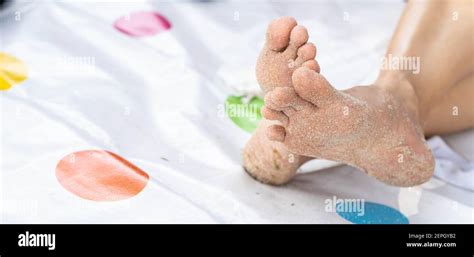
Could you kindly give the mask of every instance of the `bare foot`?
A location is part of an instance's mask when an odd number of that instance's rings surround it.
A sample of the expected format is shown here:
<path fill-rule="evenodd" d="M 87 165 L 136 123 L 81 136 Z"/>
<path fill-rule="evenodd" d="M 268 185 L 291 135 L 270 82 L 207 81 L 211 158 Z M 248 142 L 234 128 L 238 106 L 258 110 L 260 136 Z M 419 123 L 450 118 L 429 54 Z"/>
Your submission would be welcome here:
<path fill-rule="evenodd" d="M 378 86 L 359 86 L 343 91 L 338 91 L 332 87 L 324 77 L 318 73 L 305 67 L 300 67 L 292 75 L 293 87 L 276 88 L 265 95 L 265 106 L 261 112 L 267 119 L 280 121 L 280 125 L 273 125 L 267 129 L 267 135 L 269 139 L 284 143 L 288 150 L 297 154 L 338 161 L 357 167 L 372 176 L 388 184 L 399 186 L 411 186 L 420 184 L 428 180 L 432 175 L 434 167 L 434 160 L 431 152 L 425 143 L 424 137 L 416 113 L 407 109 L 404 99 Z"/>
<path fill-rule="evenodd" d="M 265 94 L 277 87 L 292 87 L 292 82 L 291 77 L 294 70 L 299 67 L 304 66 L 319 72 L 319 65 L 314 59 L 316 55 L 316 49 L 313 43 L 307 43 L 308 37 L 307 31 L 303 26 L 297 25 L 296 21 L 290 17 L 281 17 L 270 23 L 267 32 L 267 39 L 264 47 L 257 62 L 256 70 L 257 80 Z M 244 169 L 253 177 L 262 182 L 275 185 L 280 185 L 285 183 L 291 179 L 301 165 L 312 158 L 297 155 L 288 152 L 283 144 L 279 142 L 271 141 L 266 137 L 265 132 L 267 127 L 276 123 L 263 119 L 247 144 L 243 152 Z"/>

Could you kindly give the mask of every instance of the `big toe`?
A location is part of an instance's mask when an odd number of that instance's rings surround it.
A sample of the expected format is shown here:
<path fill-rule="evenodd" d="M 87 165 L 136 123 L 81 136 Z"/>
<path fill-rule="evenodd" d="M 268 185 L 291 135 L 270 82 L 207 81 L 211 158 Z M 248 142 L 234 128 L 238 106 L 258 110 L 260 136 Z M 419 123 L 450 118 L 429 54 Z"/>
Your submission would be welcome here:
<path fill-rule="evenodd" d="M 333 88 L 330 84 L 322 75 L 307 67 L 303 66 L 295 70 L 292 76 L 293 84 L 295 90 L 298 95 L 305 100 L 310 102 L 317 106 L 337 95 L 337 90 Z"/>
<path fill-rule="evenodd" d="M 272 21 L 268 27 L 267 32 L 267 45 L 271 50 L 276 51 L 281 51 L 285 49 L 289 45 L 291 32 L 297 24 L 296 20 L 294 18 L 285 16 L 287 17 L 281 17 L 276 19 Z"/>

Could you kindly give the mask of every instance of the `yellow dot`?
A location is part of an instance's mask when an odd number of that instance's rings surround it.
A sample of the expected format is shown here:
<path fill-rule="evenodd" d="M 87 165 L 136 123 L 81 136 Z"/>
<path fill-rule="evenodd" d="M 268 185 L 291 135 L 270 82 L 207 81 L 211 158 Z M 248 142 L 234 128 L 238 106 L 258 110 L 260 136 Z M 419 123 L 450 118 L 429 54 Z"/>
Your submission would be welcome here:
<path fill-rule="evenodd" d="M 13 56 L 7 54 L 0 51 L 0 90 L 6 90 L 10 89 L 13 85 L 18 84 L 25 80 L 27 77 L 27 71 L 26 67 L 23 62 Z"/>

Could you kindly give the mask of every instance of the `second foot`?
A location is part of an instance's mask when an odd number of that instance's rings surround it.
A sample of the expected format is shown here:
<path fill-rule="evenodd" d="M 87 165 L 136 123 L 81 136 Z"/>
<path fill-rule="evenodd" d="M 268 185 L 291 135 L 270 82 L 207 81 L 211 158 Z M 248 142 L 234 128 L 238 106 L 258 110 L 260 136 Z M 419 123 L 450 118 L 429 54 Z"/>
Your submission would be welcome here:
<path fill-rule="evenodd" d="M 269 140 L 265 134 L 266 129 L 273 124 L 276 124 L 274 122 L 263 119 L 259 124 L 259 126 L 245 146 L 243 153 L 244 168 L 248 174 L 257 180 L 264 183 L 274 185 L 281 185 L 287 183 L 296 173 L 299 167 L 305 162 L 311 159 L 311 158 L 290 153 L 282 143 Z"/>
<path fill-rule="evenodd" d="M 294 70 L 299 67 L 304 66 L 313 70 L 319 72 L 319 65 L 315 59 L 316 53 L 316 48 L 314 44 L 307 42 L 309 37 L 306 28 L 297 24 L 296 19 L 289 17 L 281 17 L 271 22 L 267 30 L 266 41 L 257 61 L 256 70 L 257 79 L 263 92 L 266 93 L 277 87 L 292 87 L 292 82 L 291 77 Z M 264 183 L 275 185 L 279 185 L 287 183 L 295 174 L 300 166 L 311 158 L 294 154 L 289 152 L 282 143 L 269 140 L 265 134 L 266 128 L 274 122 L 262 120 L 249 142 L 246 144 L 243 154 L 244 169 L 254 178 Z"/>

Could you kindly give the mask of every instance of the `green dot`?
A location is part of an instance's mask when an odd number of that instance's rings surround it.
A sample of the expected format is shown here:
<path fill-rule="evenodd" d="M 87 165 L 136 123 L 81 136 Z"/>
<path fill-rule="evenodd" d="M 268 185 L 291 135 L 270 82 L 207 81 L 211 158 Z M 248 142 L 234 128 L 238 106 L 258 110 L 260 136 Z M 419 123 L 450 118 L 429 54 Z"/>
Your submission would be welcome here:
<path fill-rule="evenodd" d="M 251 99 L 247 104 L 243 102 L 244 96 L 229 96 L 226 100 L 225 105 L 226 113 L 229 118 L 239 127 L 244 130 L 251 133 L 257 128 L 258 124 L 262 117 L 261 112 L 260 112 L 264 102 L 262 99 L 256 96 Z"/>

